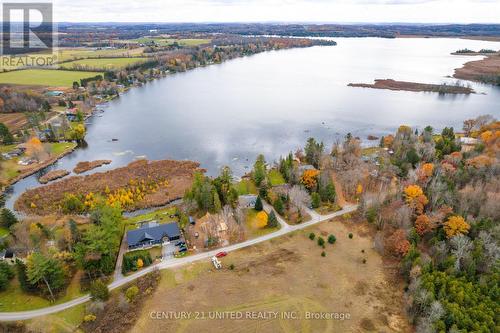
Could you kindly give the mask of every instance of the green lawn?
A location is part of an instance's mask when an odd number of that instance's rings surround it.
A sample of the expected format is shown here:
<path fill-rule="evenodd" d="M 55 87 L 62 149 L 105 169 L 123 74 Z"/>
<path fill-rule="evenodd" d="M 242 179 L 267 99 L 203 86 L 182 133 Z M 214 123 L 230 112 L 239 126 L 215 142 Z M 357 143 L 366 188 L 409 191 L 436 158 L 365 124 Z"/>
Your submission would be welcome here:
<path fill-rule="evenodd" d="M 371 155 L 375 153 L 378 153 L 384 149 L 382 148 L 378 147 L 371 147 L 363 148 L 362 151 L 362 155 L 366 156 Z"/>
<path fill-rule="evenodd" d="M 276 169 L 271 169 L 268 174 L 268 178 L 270 182 L 271 186 L 276 186 L 285 184 L 286 182 L 284 178 L 280 172 Z"/>
<path fill-rule="evenodd" d="M 134 225 L 138 222 L 152 220 L 156 220 L 160 223 L 173 222 L 171 221 L 179 222 L 177 218 L 170 218 L 170 215 L 174 215 L 176 211 L 176 207 L 168 207 L 151 212 L 126 219 L 126 223 L 130 225 Z"/>
<path fill-rule="evenodd" d="M 234 184 L 234 186 L 237 191 L 239 195 L 253 194 L 257 194 L 259 192 L 258 191 L 254 182 L 248 179 L 243 179 L 239 182 Z"/>
<path fill-rule="evenodd" d="M 257 211 L 254 209 L 247 209 L 246 212 L 246 218 L 245 223 L 249 238 L 249 239 L 259 237 L 276 231 L 280 229 L 279 223 L 277 227 L 273 228 L 266 227 L 262 228 L 257 228 L 256 225 Z"/>
<path fill-rule="evenodd" d="M 58 143 L 51 143 L 50 146 L 51 153 L 55 155 L 58 155 L 62 153 L 67 149 L 70 149 L 76 147 L 77 144 L 72 142 L 62 142 Z"/>
<path fill-rule="evenodd" d="M 98 72 L 76 71 L 55 70 L 37 69 L 28 69 L 26 70 L 22 70 L 0 73 L 0 84 L 34 85 L 46 86 L 67 87 L 72 86 L 74 80 L 78 82 L 82 79 L 96 76 L 103 73 Z"/>
<path fill-rule="evenodd" d="M 91 59 L 87 59 L 77 60 L 60 64 L 60 68 L 61 67 L 65 69 L 84 68 L 91 70 L 106 70 L 121 69 L 131 65 L 146 61 L 149 58 L 141 57 L 135 58 L 107 58 Z"/>

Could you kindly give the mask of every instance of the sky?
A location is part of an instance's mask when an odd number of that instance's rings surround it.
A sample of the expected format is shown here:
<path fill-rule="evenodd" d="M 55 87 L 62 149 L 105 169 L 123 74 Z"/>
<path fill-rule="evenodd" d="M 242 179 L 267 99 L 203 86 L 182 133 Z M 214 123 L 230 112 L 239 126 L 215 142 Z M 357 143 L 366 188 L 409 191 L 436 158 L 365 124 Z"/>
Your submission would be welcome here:
<path fill-rule="evenodd" d="M 62 22 L 307 22 L 358 23 L 362 22 L 375 23 L 391 22 L 412 23 L 500 23 L 500 0 L 53 0 L 55 21 Z"/>

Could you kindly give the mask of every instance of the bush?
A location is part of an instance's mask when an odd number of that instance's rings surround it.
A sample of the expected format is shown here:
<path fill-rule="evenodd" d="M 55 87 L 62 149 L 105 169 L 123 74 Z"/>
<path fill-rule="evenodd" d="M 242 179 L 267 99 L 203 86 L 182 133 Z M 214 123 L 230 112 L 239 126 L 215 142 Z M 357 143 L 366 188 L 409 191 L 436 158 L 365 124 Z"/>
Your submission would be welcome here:
<path fill-rule="evenodd" d="M 234 264 L 230 264 L 229 268 L 230 270 L 234 270 L 235 266 Z"/>
<path fill-rule="evenodd" d="M 84 316 L 83 321 L 86 322 L 91 322 L 95 321 L 97 317 L 95 315 L 91 314 L 88 314 Z"/>
<path fill-rule="evenodd" d="M 100 279 L 99 279 L 92 282 L 90 288 L 90 295 L 92 300 L 98 300 L 105 301 L 109 299 L 109 290 L 106 284 Z"/>
<path fill-rule="evenodd" d="M 349 233 L 348 236 L 351 240 L 353 238 L 353 234 L 351 233 Z"/>
<path fill-rule="evenodd" d="M 319 246 L 324 246 L 325 242 L 325 241 L 321 236 L 319 237 L 318 238 L 317 242 Z"/>
<path fill-rule="evenodd" d="M 139 288 L 135 285 L 130 287 L 126 290 L 125 295 L 126 297 L 129 302 L 132 302 L 138 294 L 139 292 Z"/>
<path fill-rule="evenodd" d="M 78 214 L 83 212 L 85 208 L 83 203 L 78 197 L 73 194 L 66 194 L 64 199 L 62 203 L 62 207 L 63 213 L 68 214 L 74 213 Z"/>
<path fill-rule="evenodd" d="M 329 235 L 328 239 L 328 243 L 333 244 L 336 242 L 336 237 L 333 235 Z"/>
<path fill-rule="evenodd" d="M 309 235 L 309 239 L 312 240 L 316 239 L 315 238 L 315 234 L 314 233 L 310 233 Z"/>
<path fill-rule="evenodd" d="M 364 265 L 365 264 L 366 264 L 367 261 L 364 257 L 362 261 Z"/>
<path fill-rule="evenodd" d="M 258 196 L 255 203 L 254 209 L 259 212 L 263 210 L 263 206 L 262 201 L 260 197 L 261 196 Z"/>
<path fill-rule="evenodd" d="M 321 254 L 322 257 L 325 257 L 326 256 L 326 252 L 324 251 L 322 251 Z"/>

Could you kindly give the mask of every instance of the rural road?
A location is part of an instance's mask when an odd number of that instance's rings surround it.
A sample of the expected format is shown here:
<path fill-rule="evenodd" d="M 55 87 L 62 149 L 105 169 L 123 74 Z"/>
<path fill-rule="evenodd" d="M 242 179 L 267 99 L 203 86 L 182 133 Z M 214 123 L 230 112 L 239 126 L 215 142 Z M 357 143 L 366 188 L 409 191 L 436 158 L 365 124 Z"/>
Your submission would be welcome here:
<path fill-rule="evenodd" d="M 277 214 L 276 214 L 281 227 L 278 231 L 256 238 L 214 250 L 193 255 L 181 258 L 173 258 L 148 267 L 140 271 L 116 280 L 108 286 L 110 290 L 118 288 L 139 278 L 156 269 L 165 269 L 177 267 L 201 260 L 210 258 L 219 252 L 223 251 L 230 252 L 251 246 L 286 234 L 294 231 L 304 229 L 313 225 L 347 213 L 351 213 L 357 209 L 357 205 L 345 206 L 342 210 L 326 215 L 321 215 L 309 209 L 308 212 L 311 216 L 311 220 L 297 225 L 289 225 Z M 30 319 L 58 312 L 84 303 L 90 300 L 90 295 L 85 295 L 71 301 L 48 307 L 35 310 L 16 312 L 0 312 L 0 321 L 13 321 Z M 267 204 L 263 207 L 269 212 L 272 208 Z"/>

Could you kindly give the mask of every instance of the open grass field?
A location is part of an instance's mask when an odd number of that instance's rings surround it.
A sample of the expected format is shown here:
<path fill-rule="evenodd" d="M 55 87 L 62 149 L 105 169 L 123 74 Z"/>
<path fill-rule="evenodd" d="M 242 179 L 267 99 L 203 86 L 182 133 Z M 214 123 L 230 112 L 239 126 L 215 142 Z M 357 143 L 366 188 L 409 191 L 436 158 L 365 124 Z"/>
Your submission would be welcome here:
<path fill-rule="evenodd" d="M 159 223 L 178 222 L 178 217 L 170 218 L 171 215 L 175 214 L 177 208 L 173 207 L 167 207 L 169 208 L 164 208 L 156 210 L 152 212 L 147 213 L 128 218 L 125 220 L 127 224 L 134 225 L 139 222 L 146 221 L 155 220 Z"/>
<path fill-rule="evenodd" d="M 107 58 L 91 59 L 87 59 L 77 60 L 60 64 L 60 67 L 65 69 L 84 68 L 90 70 L 108 70 L 121 69 L 131 65 L 143 62 L 148 59 L 144 57 L 140 58 L 138 57 L 136 58 Z"/>
<path fill-rule="evenodd" d="M 0 73 L 0 84 L 30 85 L 50 86 L 61 87 L 70 87 L 74 81 L 79 81 L 82 79 L 92 77 L 103 73 L 98 72 L 76 71 L 55 70 L 33 69 L 25 69 L 27 70 L 22 70 Z"/>
<path fill-rule="evenodd" d="M 410 327 L 404 314 L 402 287 L 397 277 L 397 267 L 389 268 L 372 248 L 373 240 L 365 226 L 354 226 L 346 222 L 335 221 L 326 223 L 229 254 L 221 259 L 224 269 L 215 271 L 208 260 L 188 266 L 162 272 L 162 279 L 157 290 L 146 302 L 132 332 L 315 332 L 411 332 Z M 325 244 L 326 257 L 321 256 L 322 248 L 308 238 L 310 231 L 325 238 L 330 234 L 334 234 L 338 241 L 333 245 Z M 186 311 L 192 317 L 172 319 L 165 318 L 153 319 L 150 313 L 158 311 L 165 313 Z M 337 319 L 306 319 L 307 312 L 337 314 Z M 211 317 L 216 312 L 220 314 L 225 311 L 229 314 L 243 315 L 241 320 L 217 319 Z M 251 319 L 246 316 L 253 314 L 263 314 L 269 312 L 277 312 L 277 318 L 272 317 Z M 286 314 L 292 314 L 297 319 L 285 319 Z M 354 234 L 353 240 L 348 238 L 349 231 Z M 232 263 L 235 269 L 228 269 Z"/>

